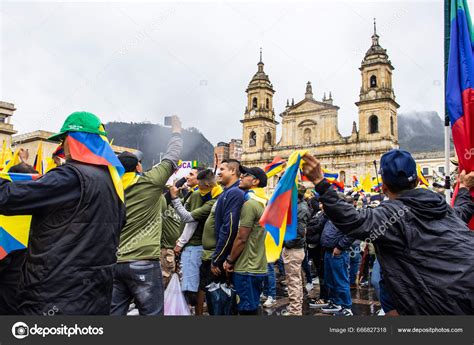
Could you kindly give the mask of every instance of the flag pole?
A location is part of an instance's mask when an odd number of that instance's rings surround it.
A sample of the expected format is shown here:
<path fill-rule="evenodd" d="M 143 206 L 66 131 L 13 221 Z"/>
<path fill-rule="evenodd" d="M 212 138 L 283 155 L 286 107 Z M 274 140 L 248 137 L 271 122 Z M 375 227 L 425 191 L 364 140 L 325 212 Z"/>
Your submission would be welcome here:
<path fill-rule="evenodd" d="M 444 140 L 445 162 L 445 191 L 446 201 L 449 205 L 451 201 L 450 178 L 450 160 L 449 162 L 450 154 L 450 123 L 449 116 L 446 105 L 446 85 L 448 69 L 449 52 L 450 42 L 450 25 L 451 21 L 450 16 L 450 0 L 444 0 L 444 101 L 445 124 L 444 131 Z"/>
<path fill-rule="evenodd" d="M 377 167 L 377 163 L 375 159 L 373 162 L 375 170 L 376 178 L 377 186 L 379 183 L 378 172 Z M 380 189 L 382 188 L 379 188 L 378 192 L 379 196 L 381 194 Z"/>

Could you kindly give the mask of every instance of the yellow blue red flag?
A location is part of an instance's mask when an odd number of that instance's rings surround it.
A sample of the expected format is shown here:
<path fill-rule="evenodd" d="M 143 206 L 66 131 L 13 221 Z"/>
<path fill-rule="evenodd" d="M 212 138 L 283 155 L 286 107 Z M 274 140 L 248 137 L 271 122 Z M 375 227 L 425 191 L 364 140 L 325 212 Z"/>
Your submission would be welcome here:
<path fill-rule="evenodd" d="M 283 242 L 296 238 L 297 230 L 297 196 L 298 174 L 303 165 L 302 156 L 308 151 L 304 150 L 300 150 L 291 154 L 288 160 L 286 170 L 276 187 L 274 192 L 270 199 L 260 220 L 260 224 L 266 229 L 266 234 L 265 243 L 267 262 L 275 262 L 280 256 L 283 244 Z"/>

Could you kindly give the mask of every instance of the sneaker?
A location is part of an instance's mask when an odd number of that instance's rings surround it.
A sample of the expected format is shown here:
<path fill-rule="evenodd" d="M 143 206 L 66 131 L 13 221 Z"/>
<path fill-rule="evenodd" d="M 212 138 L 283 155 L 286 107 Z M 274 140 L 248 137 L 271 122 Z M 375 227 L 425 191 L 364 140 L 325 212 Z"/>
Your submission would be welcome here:
<path fill-rule="evenodd" d="M 329 303 L 322 299 L 310 299 L 309 302 L 309 307 L 312 308 L 320 308 L 327 307 Z"/>
<path fill-rule="evenodd" d="M 262 293 L 260 296 L 260 301 L 262 302 L 266 301 L 268 297 L 266 296 Z"/>
<path fill-rule="evenodd" d="M 321 309 L 322 313 L 327 313 L 329 314 L 336 313 L 342 310 L 343 308 L 340 306 L 335 304 L 331 301 L 330 300 L 329 304 Z"/>
<path fill-rule="evenodd" d="M 276 301 L 272 296 L 268 296 L 268 297 L 264 303 L 263 302 L 263 307 L 266 308 L 272 307 L 275 303 L 276 305 Z"/>
<path fill-rule="evenodd" d="M 378 316 L 385 316 L 385 313 L 383 309 L 382 308 L 375 314 Z"/>
<path fill-rule="evenodd" d="M 291 316 L 291 315 L 288 311 L 287 309 L 283 309 L 280 315 L 283 316 Z"/>
<path fill-rule="evenodd" d="M 314 287 L 313 283 L 307 283 L 305 287 L 306 287 L 307 292 L 311 291 Z"/>
<path fill-rule="evenodd" d="M 347 308 L 342 308 L 341 310 L 333 314 L 336 316 L 353 316 L 353 313 L 351 309 Z"/>
<path fill-rule="evenodd" d="M 316 277 L 312 279 L 312 283 L 315 285 L 319 284 L 319 277 Z"/>
<path fill-rule="evenodd" d="M 369 284 L 368 281 L 364 281 L 360 283 L 359 286 L 362 287 L 368 287 Z"/>

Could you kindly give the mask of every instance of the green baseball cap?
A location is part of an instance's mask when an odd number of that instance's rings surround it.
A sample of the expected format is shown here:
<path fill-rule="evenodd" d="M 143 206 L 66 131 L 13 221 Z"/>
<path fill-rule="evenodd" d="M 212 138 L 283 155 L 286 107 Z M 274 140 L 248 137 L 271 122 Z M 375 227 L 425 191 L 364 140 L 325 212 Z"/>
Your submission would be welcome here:
<path fill-rule="evenodd" d="M 48 138 L 48 140 L 55 141 L 60 141 L 66 136 L 68 132 L 84 132 L 102 135 L 107 135 L 106 131 L 102 131 L 103 127 L 101 128 L 102 124 L 99 118 L 95 115 L 91 113 L 87 112 L 74 112 L 68 116 L 63 125 L 59 133 L 55 134 Z"/>

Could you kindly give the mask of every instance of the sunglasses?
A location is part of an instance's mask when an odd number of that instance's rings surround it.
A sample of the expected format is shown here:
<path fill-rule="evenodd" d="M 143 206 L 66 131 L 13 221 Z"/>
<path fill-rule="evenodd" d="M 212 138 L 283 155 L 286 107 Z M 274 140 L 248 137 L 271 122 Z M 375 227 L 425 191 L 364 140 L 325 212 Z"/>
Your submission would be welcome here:
<path fill-rule="evenodd" d="M 253 175 L 248 173 L 245 173 L 241 176 L 244 177 L 248 177 L 249 176 L 253 178 L 254 179 L 256 179 L 256 176 Z"/>

